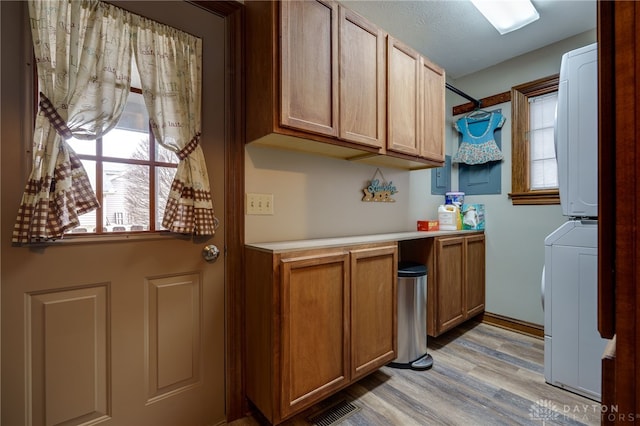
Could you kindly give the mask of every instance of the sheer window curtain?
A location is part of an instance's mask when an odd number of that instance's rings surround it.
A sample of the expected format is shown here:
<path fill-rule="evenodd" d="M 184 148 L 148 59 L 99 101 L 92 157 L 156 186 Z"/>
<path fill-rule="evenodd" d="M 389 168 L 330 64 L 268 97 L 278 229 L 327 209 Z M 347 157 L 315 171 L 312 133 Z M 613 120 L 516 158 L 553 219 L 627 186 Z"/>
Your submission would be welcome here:
<path fill-rule="evenodd" d="M 78 216 L 96 209 L 99 204 L 82 164 L 65 140 L 71 138 L 92 140 L 104 135 L 116 125 L 123 111 L 130 88 L 132 49 L 136 51 L 136 60 L 141 75 L 145 100 L 156 139 L 165 147 L 176 152 L 181 160 L 168 198 L 163 224 L 169 231 L 199 235 L 214 235 L 218 220 L 214 214 L 204 156 L 199 145 L 201 125 L 201 78 L 202 48 L 200 39 L 97 0 L 30 0 L 28 4 L 41 94 L 40 111 L 36 120 L 33 142 L 33 165 L 19 209 L 12 239 L 14 243 L 28 243 L 60 239 L 65 232 L 79 225 Z"/>
<path fill-rule="evenodd" d="M 180 161 L 169 193 L 162 224 L 166 228 L 174 232 L 198 235 L 214 235 L 219 222 L 214 214 L 207 170 L 202 149 L 200 145 L 201 127 L 202 40 L 186 33 L 148 19 L 137 17 L 133 49 L 141 79 L 144 100 L 150 117 L 152 131 L 159 144 L 176 153 Z"/>
<path fill-rule="evenodd" d="M 32 168 L 19 209 L 12 239 L 13 243 L 28 243 L 62 238 L 64 232 L 79 225 L 78 216 L 96 209 L 99 204 L 82 164 L 65 140 L 74 137 L 78 139 L 95 139 L 103 135 L 116 125 L 124 107 L 129 90 L 131 53 L 129 15 L 122 10 L 97 1 L 40 1 L 30 0 L 28 4 L 40 91 L 40 110 L 36 118 L 32 152 Z"/>

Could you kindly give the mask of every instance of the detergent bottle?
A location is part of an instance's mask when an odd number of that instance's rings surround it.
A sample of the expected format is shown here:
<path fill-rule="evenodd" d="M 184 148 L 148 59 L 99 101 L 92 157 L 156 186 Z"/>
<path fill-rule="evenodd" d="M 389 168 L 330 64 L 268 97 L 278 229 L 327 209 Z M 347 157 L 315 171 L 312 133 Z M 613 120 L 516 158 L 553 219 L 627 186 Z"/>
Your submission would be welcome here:
<path fill-rule="evenodd" d="M 460 216 L 459 212 L 458 207 L 452 204 L 447 204 L 443 205 L 440 205 L 438 209 L 439 229 L 442 230 L 457 230 L 459 225 L 460 220 Z"/>

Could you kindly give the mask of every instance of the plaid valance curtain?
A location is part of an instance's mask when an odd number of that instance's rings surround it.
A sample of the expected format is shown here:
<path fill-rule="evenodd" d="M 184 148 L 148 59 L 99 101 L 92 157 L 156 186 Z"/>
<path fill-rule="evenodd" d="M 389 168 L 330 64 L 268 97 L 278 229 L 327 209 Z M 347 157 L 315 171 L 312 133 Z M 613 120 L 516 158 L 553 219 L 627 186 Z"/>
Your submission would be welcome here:
<path fill-rule="evenodd" d="M 65 140 L 71 138 L 91 140 L 101 137 L 115 126 L 123 111 L 130 88 L 131 61 L 134 50 L 141 76 L 145 100 L 152 122 L 154 134 L 163 146 L 175 151 L 181 160 L 168 201 L 163 223 L 170 231 L 200 235 L 214 235 L 217 222 L 213 210 L 205 162 L 199 145 L 201 100 L 201 39 L 96 0 L 29 0 L 29 10 L 41 98 L 33 139 L 33 165 L 19 209 L 13 235 L 13 243 L 27 243 L 59 239 L 66 231 L 79 226 L 79 216 L 98 208 L 99 204 L 82 164 Z M 176 129 L 168 123 L 180 123 Z"/>

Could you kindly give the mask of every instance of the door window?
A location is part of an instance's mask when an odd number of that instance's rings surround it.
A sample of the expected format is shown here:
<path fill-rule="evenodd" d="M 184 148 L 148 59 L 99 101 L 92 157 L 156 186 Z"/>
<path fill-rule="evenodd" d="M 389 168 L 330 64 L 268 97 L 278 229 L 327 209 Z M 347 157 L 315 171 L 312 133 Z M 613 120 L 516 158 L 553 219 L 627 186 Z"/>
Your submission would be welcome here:
<path fill-rule="evenodd" d="M 110 131 L 103 137 L 92 141 L 73 139 L 67 141 L 81 160 L 101 204 L 98 209 L 80 216 L 80 226 L 70 231 L 71 234 L 99 234 L 125 232 L 149 232 L 166 230 L 162 225 L 163 212 L 179 160 L 175 154 L 156 143 L 149 127 L 149 117 L 145 107 L 136 67 L 132 65 L 132 87 L 123 113 L 116 127 Z"/>

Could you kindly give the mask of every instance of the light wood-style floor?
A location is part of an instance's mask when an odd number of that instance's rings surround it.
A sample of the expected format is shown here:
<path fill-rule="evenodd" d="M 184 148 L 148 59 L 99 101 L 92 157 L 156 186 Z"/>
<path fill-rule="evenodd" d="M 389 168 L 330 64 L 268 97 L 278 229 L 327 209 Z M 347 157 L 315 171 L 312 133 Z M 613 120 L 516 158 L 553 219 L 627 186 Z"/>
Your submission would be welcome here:
<path fill-rule="evenodd" d="M 437 338 L 428 338 L 428 352 L 435 360 L 431 370 L 417 371 L 384 367 L 347 388 L 328 400 L 282 424 L 288 426 L 310 425 L 306 419 L 328 406 L 345 399 L 360 408 L 336 424 L 343 426 L 366 426 L 456 425 L 466 426 L 507 425 L 600 425 L 600 404 L 596 402 L 545 383 L 543 372 L 543 340 L 485 324 L 472 322 L 461 326 Z M 251 426 L 261 424 L 256 418 L 248 417 L 231 423 L 234 426 Z"/>

